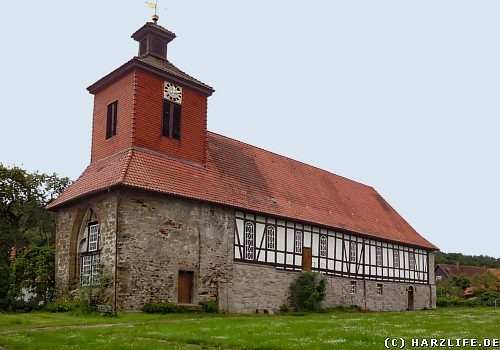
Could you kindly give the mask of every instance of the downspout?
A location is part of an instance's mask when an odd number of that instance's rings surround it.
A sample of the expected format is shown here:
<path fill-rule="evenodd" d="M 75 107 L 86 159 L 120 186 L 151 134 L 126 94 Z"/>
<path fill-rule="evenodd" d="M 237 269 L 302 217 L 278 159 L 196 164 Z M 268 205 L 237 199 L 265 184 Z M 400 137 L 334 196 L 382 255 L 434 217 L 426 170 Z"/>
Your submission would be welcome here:
<path fill-rule="evenodd" d="M 119 204 L 119 196 L 116 196 L 116 204 L 115 225 L 115 254 L 114 275 L 114 289 L 113 306 L 113 310 L 115 314 L 117 311 L 117 276 L 118 254 L 118 226 Z"/>
<path fill-rule="evenodd" d="M 197 285 L 195 290 L 198 295 L 196 296 L 196 300 L 199 304 L 198 296 L 199 294 L 198 289 L 201 279 L 201 230 L 199 220 L 198 221 L 198 272 Z"/>

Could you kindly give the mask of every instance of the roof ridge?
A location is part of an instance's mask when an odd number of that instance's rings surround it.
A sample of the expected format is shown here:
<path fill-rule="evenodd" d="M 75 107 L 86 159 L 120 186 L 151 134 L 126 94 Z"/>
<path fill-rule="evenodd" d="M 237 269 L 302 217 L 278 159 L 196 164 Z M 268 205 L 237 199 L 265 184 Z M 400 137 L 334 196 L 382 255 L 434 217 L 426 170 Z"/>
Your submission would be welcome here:
<path fill-rule="evenodd" d="M 372 186 L 363 183 L 346 177 L 321 168 L 317 166 L 312 165 L 299 160 L 294 159 L 269 150 L 263 148 L 258 146 L 252 145 L 248 143 L 226 136 L 209 130 L 207 130 L 207 134 L 211 134 L 231 140 L 235 142 L 243 144 L 248 146 L 274 155 L 306 166 L 323 172 L 349 181 L 375 190 Z"/>
<path fill-rule="evenodd" d="M 127 150 L 129 150 L 127 156 L 125 163 L 120 176 L 117 182 L 118 183 L 123 184 L 127 175 L 128 169 L 130 165 L 131 160 L 133 155 L 134 150 L 132 147 Z"/>
<path fill-rule="evenodd" d="M 168 59 L 164 59 L 151 54 L 146 54 L 142 56 L 136 56 L 132 59 L 144 63 L 151 67 L 156 68 L 144 59 L 150 59 L 164 63 L 168 64 L 178 72 L 169 72 L 173 75 L 180 79 L 188 80 L 190 79 L 194 82 L 207 88 L 214 91 L 213 87 L 205 83 L 194 77 L 178 67 Z"/>

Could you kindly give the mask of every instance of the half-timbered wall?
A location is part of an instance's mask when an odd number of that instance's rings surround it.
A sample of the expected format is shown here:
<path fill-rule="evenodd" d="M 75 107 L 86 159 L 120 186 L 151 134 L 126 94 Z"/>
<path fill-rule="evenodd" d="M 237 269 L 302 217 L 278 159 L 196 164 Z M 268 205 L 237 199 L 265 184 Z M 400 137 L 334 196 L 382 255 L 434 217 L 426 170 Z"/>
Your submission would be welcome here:
<path fill-rule="evenodd" d="M 293 222 L 274 219 L 240 212 L 236 212 L 236 221 L 234 257 L 235 261 L 271 265 L 279 269 L 298 271 L 302 271 L 302 256 L 304 248 L 312 248 L 312 270 L 331 275 L 355 278 L 388 281 L 395 281 L 428 284 L 429 280 L 428 267 L 428 252 L 422 249 L 361 237 L 346 233 L 301 224 Z"/>

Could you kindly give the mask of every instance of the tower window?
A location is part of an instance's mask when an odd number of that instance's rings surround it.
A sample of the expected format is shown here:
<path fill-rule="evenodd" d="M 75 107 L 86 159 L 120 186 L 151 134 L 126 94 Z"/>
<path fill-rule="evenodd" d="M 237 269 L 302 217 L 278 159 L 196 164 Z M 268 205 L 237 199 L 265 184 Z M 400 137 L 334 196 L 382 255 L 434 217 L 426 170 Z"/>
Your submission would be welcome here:
<path fill-rule="evenodd" d="M 175 103 L 170 102 L 164 99 L 163 108 L 163 118 L 162 135 L 171 138 L 175 139 L 180 140 L 181 116 L 181 106 Z"/>
<path fill-rule="evenodd" d="M 117 125 L 117 117 L 118 101 L 116 101 L 108 105 L 107 110 L 107 115 L 106 134 L 106 139 L 108 139 L 116 135 Z"/>

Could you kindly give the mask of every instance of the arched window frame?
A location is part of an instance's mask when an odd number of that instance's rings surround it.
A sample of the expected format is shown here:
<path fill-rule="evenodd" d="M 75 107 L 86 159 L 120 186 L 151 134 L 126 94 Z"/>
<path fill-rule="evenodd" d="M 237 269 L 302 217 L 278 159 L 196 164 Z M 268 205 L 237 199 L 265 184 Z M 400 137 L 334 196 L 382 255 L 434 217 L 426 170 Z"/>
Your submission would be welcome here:
<path fill-rule="evenodd" d="M 296 232 L 295 230 L 294 248 L 294 252 L 297 254 L 302 254 L 303 240 L 302 241 L 303 234 L 302 236 L 302 231 L 298 230 Z"/>
<path fill-rule="evenodd" d="M 86 251 L 80 253 L 80 284 L 83 286 L 91 286 L 99 283 L 100 271 L 101 230 L 98 221 L 94 221 L 87 224 L 86 231 L 87 229 L 87 242 Z"/>
<path fill-rule="evenodd" d="M 350 243 L 350 249 L 349 254 L 350 262 L 353 263 L 357 263 L 357 243 L 353 241 L 351 242 Z"/>
<path fill-rule="evenodd" d="M 378 246 L 376 248 L 376 265 L 378 266 L 382 266 L 383 264 L 383 260 L 382 247 Z"/>
<path fill-rule="evenodd" d="M 319 252 L 320 257 L 327 257 L 327 247 L 328 249 L 327 242 L 327 238 L 325 235 L 321 235 L 320 237 L 320 241 Z"/>
<path fill-rule="evenodd" d="M 249 221 L 245 223 L 244 248 L 244 259 L 247 260 L 254 260 L 255 244 L 255 230 L 254 223 Z"/>
<path fill-rule="evenodd" d="M 270 225 L 268 225 L 266 230 L 267 236 L 266 245 L 267 249 L 274 250 L 276 247 L 276 231 L 274 226 Z"/>

